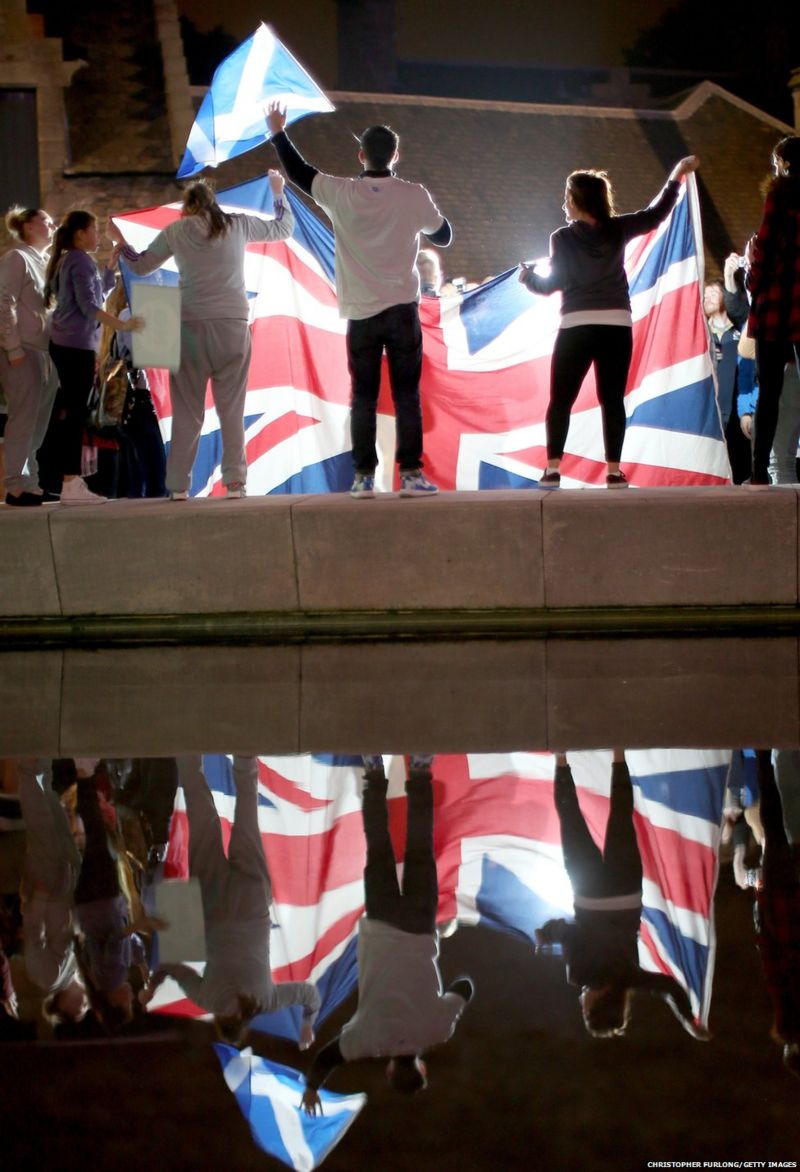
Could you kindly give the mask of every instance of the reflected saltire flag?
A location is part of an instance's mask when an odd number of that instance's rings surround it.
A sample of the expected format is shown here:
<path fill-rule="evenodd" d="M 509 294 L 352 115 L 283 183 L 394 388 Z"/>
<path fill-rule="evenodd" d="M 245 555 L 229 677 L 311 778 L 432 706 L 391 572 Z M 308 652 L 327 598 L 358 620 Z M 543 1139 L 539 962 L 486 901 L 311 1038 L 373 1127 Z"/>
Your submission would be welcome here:
<path fill-rule="evenodd" d="M 366 1095 L 345 1095 L 319 1090 L 324 1114 L 309 1118 L 300 1107 L 304 1086 L 303 1076 L 296 1070 L 253 1055 L 249 1048 L 242 1051 L 221 1043 L 215 1043 L 214 1047 L 220 1060 L 226 1081 L 249 1124 L 253 1138 L 260 1148 L 289 1167 L 304 1172 L 318 1167 L 347 1131 L 366 1102 Z"/>
<path fill-rule="evenodd" d="M 349 430 L 350 385 L 345 349 L 345 323 L 338 318 L 333 282 L 333 235 L 299 199 L 291 197 L 298 227 L 291 241 L 248 246 L 245 279 L 250 302 L 253 349 L 245 414 L 249 495 L 346 491 L 352 479 Z M 422 383 L 426 470 L 445 489 L 535 488 L 545 464 L 544 418 L 548 400 L 550 357 L 558 325 L 558 297 L 533 297 L 518 281 L 515 268 L 463 296 L 445 300 L 423 298 L 421 308 L 424 348 Z M 701 245 L 694 176 L 690 176 L 670 217 L 654 232 L 631 243 L 626 260 L 632 296 L 634 349 L 626 401 L 628 425 L 622 462 L 631 483 L 638 486 L 719 484 L 729 481 L 730 472 L 715 395 L 709 341 L 699 293 Z M 592 487 L 606 484 L 601 422 L 591 374 L 574 408 L 562 470 L 562 485 Z M 218 420 L 209 393 L 199 453 L 192 477 L 191 495 L 222 495 Z M 179 204 L 129 213 L 115 219 L 131 245 L 141 251 L 162 227 L 179 216 Z M 265 176 L 218 193 L 226 210 L 270 215 L 273 205 Z M 163 371 L 151 376 L 163 436 L 169 441 L 171 421 L 168 391 Z M 378 410 L 386 425 L 393 411 L 385 368 Z M 145 280 L 178 281 L 174 266 L 167 265 Z"/>
<path fill-rule="evenodd" d="M 287 110 L 287 124 L 311 113 L 330 112 L 335 108 L 302 66 L 278 39 L 270 27 L 262 23 L 259 28 L 217 67 L 189 135 L 185 152 L 177 174 L 179 178 L 187 178 L 262 145 L 269 136 L 265 122 L 264 106 L 271 100 L 278 100 Z"/>

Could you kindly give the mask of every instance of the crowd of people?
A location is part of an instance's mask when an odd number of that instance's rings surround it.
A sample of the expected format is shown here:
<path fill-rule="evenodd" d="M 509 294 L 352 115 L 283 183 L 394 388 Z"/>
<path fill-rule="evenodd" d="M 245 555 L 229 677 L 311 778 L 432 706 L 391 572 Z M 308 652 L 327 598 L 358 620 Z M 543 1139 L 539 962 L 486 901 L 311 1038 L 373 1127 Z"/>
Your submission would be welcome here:
<path fill-rule="evenodd" d="M 48 502 L 98 503 L 110 495 L 187 497 L 204 418 L 206 386 L 210 382 L 222 435 L 222 482 L 230 499 L 246 494 L 244 411 L 251 348 L 243 260 L 249 242 L 285 240 L 295 229 L 291 207 L 283 198 L 284 177 L 272 170 L 273 218 L 226 213 L 204 179 L 187 185 L 180 215 L 140 254 L 129 246 L 112 218 L 107 229 L 115 245 L 103 270 L 93 260 L 101 239 L 96 216 L 85 210 L 70 211 L 56 231 L 45 210 L 12 208 L 5 221 L 16 243 L 0 260 L 0 381 L 7 408 L 4 443 L 6 505 L 26 508 Z M 453 229 L 422 185 L 398 178 L 399 138 L 388 126 L 370 126 L 359 139 L 361 173 L 354 179 L 325 174 L 304 160 L 286 133 L 286 112 L 274 101 L 266 113 L 267 128 L 288 178 L 325 210 L 334 227 L 338 311 L 347 323 L 346 345 L 351 384 L 352 497 L 375 496 L 377 408 L 382 362 L 386 356 L 397 424 L 397 460 L 401 496 L 431 497 L 439 490 L 425 475 L 420 387 L 423 349 L 418 307 L 421 295 L 440 296 L 446 290 L 437 253 L 419 241 L 446 248 Z M 729 450 L 733 481 L 757 487 L 795 481 L 800 414 L 800 136 L 786 136 L 776 145 L 761 225 L 743 252 L 727 258 L 723 281 L 705 286 L 703 302 L 716 359 L 720 420 Z M 590 369 L 595 372 L 610 489 L 629 486 L 621 465 L 626 425 L 624 398 L 632 354 L 632 317 L 623 253 L 628 242 L 662 223 L 677 201 L 681 179 L 700 165 L 691 155 L 677 162 L 657 199 L 644 211 L 617 215 L 610 178 L 604 171 L 578 170 L 567 177 L 563 209 L 568 223 L 551 236 L 549 272 L 522 263 L 518 279 L 535 295 L 561 294 L 561 319 L 551 363 L 550 401 L 546 417 L 547 465 L 538 483 L 542 489 L 558 489 L 571 411 Z M 170 375 L 172 429 L 167 463 L 144 373 L 134 369 L 129 335 L 146 324 L 126 311 L 124 290 L 114 274 L 121 256 L 133 274 L 150 274 L 173 257 L 182 288 L 180 368 Z M 113 420 L 100 425 L 92 404 L 102 397 L 111 362 L 124 366 L 130 390 Z"/>

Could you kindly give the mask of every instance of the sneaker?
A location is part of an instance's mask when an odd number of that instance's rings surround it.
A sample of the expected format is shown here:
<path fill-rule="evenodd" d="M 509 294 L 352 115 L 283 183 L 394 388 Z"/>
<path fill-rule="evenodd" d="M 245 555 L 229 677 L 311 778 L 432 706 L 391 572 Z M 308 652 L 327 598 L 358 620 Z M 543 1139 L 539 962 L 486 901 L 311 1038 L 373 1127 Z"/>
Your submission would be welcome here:
<path fill-rule="evenodd" d="M 175 501 L 186 501 L 189 497 L 188 491 L 171 491 L 169 494 L 169 499 Z"/>
<path fill-rule="evenodd" d="M 369 499 L 373 498 L 375 494 L 374 487 L 374 475 L 368 474 L 356 473 L 350 492 L 351 497 L 358 498 Z"/>
<path fill-rule="evenodd" d="M 560 471 L 553 469 L 547 469 L 540 478 L 538 482 L 539 489 L 552 490 L 560 488 Z"/>
<path fill-rule="evenodd" d="M 106 502 L 108 498 L 91 491 L 82 477 L 77 476 L 69 480 L 65 480 L 62 490 L 61 501 L 68 504 L 74 503 L 97 504 Z"/>
<path fill-rule="evenodd" d="M 624 489 L 629 487 L 629 483 L 624 473 L 621 471 L 617 473 L 609 473 L 606 477 L 606 487 L 610 489 Z"/>
<path fill-rule="evenodd" d="M 409 755 L 409 772 L 430 772 L 433 759 L 433 755 L 418 754 L 417 753 Z"/>
<path fill-rule="evenodd" d="M 226 484 L 226 499 L 240 499 L 246 496 L 246 488 L 244 483 L 236 481 Z"/>
<path fill-rule="evenodd" d="M 384 773 L 384 765 L 382 755 L 363 755 L 362 760 L 365 772 L 370 773 Z"/>
<path fill-rule="evenodd" d="M 20 507 L 28 507 L 41 506 L 43 502 L 43 498 L 41 494 L 27 491 L 23 491 L 18 494 L 7 493 L 5 497 L 5 504 L 9 506 Z"/>
<path fill-rule="evenodd" d="M 438 486 L 428 481 L 421 469 L 414 472 L 403 472 L 400 476 L 401 484 L 400 497 L 432 496 L 439 492 Z"/>
<path fill-rule="evenodd" d="M 751 490 L 760 491 L 766 490 L 773 486 L 770 480 L 765 481 L 752 479 L 744 482 L 746 487 Z"/>

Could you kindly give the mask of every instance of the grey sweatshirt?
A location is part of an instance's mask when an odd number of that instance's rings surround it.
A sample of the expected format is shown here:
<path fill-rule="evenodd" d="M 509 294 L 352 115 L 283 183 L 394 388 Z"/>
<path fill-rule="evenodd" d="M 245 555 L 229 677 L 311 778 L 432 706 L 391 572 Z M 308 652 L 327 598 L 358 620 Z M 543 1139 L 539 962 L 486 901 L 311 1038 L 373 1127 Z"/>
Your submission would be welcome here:
<path fill-rule="evenodd" d="M 249 311 L 244 275 L 245 250 L 248 243 L 262 241 L 279 241 L 290 237 L 294 230 L 294 216 L 290 206 L 275 200 L 276 219 L 268 220 L 242 214 L 232 214 L 230 227 L 225 235 L 209 238 L 205 219 L 199 216 L 184 217 L 172 223 L 159 233 L 142 254 L 125 245 L 121 256 L 135 274 L 144 275 L 151 273 L 174 255 L 180 277 L 182 320 L 205 321 L 217 319 L 248 319 Z"/>
<path fill-rule="evenodd" d="M 654 229 L 667 217 L 677 201 L 680 185 L 677 181 L 668 181 L 653 204 L 644 210 L 612 218 L 605 223 L 590 225 L 582 221 L 576 221 L 556 231 L 550 238 L 550 273 L 546 277 L 533 271 L 525 275 L 524 284 L 533 292 L 547 295 L 559 289 L 562 293 L 561 315 L 581 311 L 604 310 L 630 310 L 630 297 L 624 266 L 624 250 L 629 241 Z"/>
<path fill-rule="evenodd" d="M 46 263 L 46 257 L 27 244 L 19 243 L 0 259 L 0 345 L 10 361 L 23 356 L 25 348 L 46 350 L 48 346 L 48 315 L 43 303 Z"/>

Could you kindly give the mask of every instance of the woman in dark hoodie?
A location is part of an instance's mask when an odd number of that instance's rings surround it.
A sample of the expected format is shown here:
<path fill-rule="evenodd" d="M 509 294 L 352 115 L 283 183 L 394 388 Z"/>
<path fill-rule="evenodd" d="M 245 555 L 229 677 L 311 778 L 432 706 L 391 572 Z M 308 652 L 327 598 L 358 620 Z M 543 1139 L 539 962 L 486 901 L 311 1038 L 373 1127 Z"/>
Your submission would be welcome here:
<path fill-rule="evenodd" d="M 574 171 L 567 177 L 564 206 L 568 226 L 555 232 L 550 239 L 550 274 L 541 276 L 532 266 L 521 264 L 520 280 L 532 293 L 549 294 L 559 289 L 562 293 L 561 324 L 552 356 L 550 401 L 546 419 L 548 464 L 539 487 L 551 489 L 560 487 L 560 467 L 569 426 L 570 414 L 589 369 L 594 365 L 603 422 L 608 488 L 626 488 L 629 482 L 619 468 L 626 423 L 624 397 L 632 351 L 632 323 L 629 290 L 624 267 L 624 250 L 629 241 L 652 230 L 668 216 L 678 199 L 680 178 L 699 167 L 699 160 L 692 155 L 677 162 L 659 196 L 649 208 L 623 216 L 615 215 L 612 189 L 605 171 Z"/>
<path fill-rule="evenodd" d="M 759 392 L 754 421 L 752 487 L 769 486 L 768 464 L 777 424 L 779 402 L 783 384 L 785 365 L 793 357 L 800 373 L 800 136 L 785 136 L 774 148 L 772 162 L 775 176 L 768 190 L 761 225 L 750 247 L 746 283 L 752 299 L 747 332 L 755 339 Z"/>

